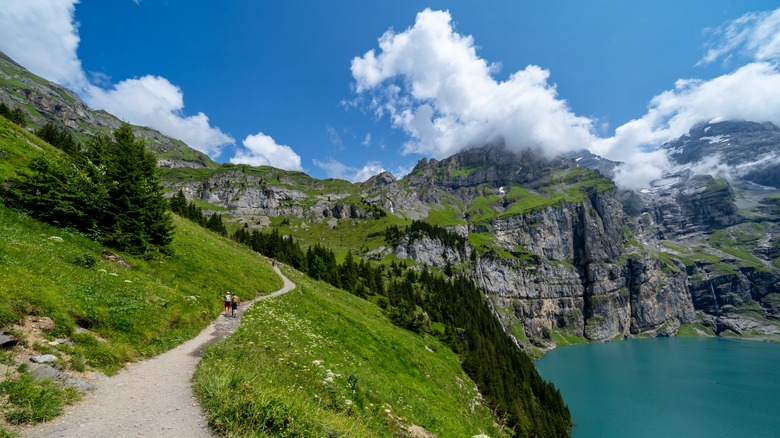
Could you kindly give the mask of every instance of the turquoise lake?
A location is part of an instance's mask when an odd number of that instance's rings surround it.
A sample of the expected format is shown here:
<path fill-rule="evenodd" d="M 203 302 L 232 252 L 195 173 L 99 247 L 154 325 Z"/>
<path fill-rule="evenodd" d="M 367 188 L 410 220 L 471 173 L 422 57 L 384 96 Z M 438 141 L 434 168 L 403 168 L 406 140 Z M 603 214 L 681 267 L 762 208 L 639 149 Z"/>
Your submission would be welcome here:
<path fill-rule="evenodd" d="M 561 347 L 549 352 L 535 363 L 540 375 L 557 386 L 570 409 L 575 426 L 572 432 L 574 438 L 615 437 L 780 437 L 780 345 L 767 343 L 713 338 L 671 338 L 637 339 L 606 343 Z"/>

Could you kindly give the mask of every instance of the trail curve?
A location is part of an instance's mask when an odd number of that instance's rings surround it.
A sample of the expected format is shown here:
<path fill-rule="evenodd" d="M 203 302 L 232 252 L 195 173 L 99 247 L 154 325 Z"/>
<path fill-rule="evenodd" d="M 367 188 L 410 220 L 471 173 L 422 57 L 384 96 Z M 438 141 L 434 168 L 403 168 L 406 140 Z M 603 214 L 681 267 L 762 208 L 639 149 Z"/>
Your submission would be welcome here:
<path fill-rule="evenodd" d="M 46 423 L 21 431 L 21 436 L 35 438 L 74 437 L 93 438 L 124 437 L 209 438 L 213 436 L 202 409 L 197 400 L 192 389 L 192 376 L 205 348 L 211 343 L 225 338 L 237 328 L 243 314 L 255 301 L 275 297 L 294 289 L 295 285 L 274 266 L 273 268 L 285 283 L 282 288 L 268 295 L 258 297 L 242 305 L 237 318 L 227 317 L 223 314 L 194 338 L 156 357 L 129 365 L 115 376 L 98 383 L 96 389 L 86 394 L 80 402 L 67 408 L 64 414 Z"/>

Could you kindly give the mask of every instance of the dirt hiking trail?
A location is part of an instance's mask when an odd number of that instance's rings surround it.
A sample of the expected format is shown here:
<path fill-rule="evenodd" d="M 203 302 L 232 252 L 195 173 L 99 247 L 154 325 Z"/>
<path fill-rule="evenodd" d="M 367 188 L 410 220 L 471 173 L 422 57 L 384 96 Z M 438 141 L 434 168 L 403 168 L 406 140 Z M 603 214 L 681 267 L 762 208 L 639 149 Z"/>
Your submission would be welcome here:
<path fill-rule="evenodd" d="M 156 357 L 129 365 L 115 376 L 98 383 L 96 389 L 86 394 L 80 402 L 66 408 L 64 414 L 50 421 L 22 431 L 21 437 L 83 437 L 87 438 L 128 437 L 205 438 L 214 436 L 209 428 L 204 414 L 192 390 L 192 375 L 205 349 L 210 343 L 223 339 L 236 329 L 244 312 L 254 301 L 275 297 L 294 289 L 295 285 L 274 266 L 273 268 L 283 280 L 284 286 L 274 293 L 243 303 L 236 319 L 223 314 L 196 337 Z"/>

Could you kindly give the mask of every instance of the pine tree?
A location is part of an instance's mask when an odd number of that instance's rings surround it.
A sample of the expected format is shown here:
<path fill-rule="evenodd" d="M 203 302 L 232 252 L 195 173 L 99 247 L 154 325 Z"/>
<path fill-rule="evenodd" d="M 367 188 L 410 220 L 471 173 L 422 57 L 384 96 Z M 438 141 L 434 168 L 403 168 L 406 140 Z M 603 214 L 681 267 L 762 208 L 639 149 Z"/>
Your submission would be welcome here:
<path fill-rule="evenodd" d="M 132 253 L 145 253 L 153 246 L 165 251 L 172 241 L 173 223 L 167 211 L 167 205 L 157 173 L 155 156 L 146 151 L 143 141 L 136 140 L 129 124 L 124 124 L 115 131 L 107 154 L 106 177 L 113 182 L 109 188 L 110 205 L 107 212 L 110 225 L 105 236 L 107 242 Z"/>

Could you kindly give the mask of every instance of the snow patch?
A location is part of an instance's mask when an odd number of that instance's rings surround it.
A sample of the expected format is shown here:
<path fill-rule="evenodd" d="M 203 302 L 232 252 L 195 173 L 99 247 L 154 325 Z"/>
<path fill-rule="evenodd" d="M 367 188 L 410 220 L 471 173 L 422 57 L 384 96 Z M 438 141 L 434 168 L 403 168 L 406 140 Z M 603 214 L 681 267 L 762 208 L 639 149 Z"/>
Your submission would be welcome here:
<path fill-rule="evenodd" d="M 730 138 L 729 137 L 728 135 L 716 135 L 718 136 L 701 137 L 701 140 L 707 140 L 711 144 L 721 143 L 726 141 Z"/>

